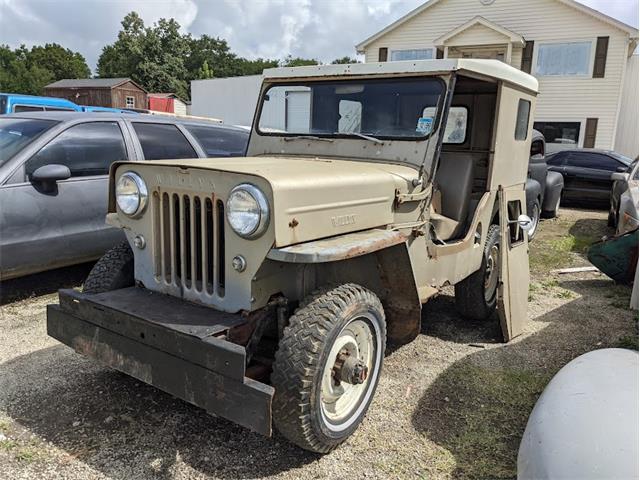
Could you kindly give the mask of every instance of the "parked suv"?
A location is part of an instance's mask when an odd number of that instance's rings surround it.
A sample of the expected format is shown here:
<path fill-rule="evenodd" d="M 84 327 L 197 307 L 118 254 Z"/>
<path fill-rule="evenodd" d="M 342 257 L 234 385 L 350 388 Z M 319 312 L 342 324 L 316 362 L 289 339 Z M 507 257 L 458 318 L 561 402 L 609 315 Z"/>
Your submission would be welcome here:
<path fill-rule="evenodd" d="M 103 113 L 36 112 L 0 116 L 0 251 L 0 279 L 7 279 L 63 266 L 97 259 L 107 250 L 124 239 L 122 231 L 106 225 L 108 173 L 111 163 L 118 160 L 147 160 L 244 155 L 249 133 L 244 130 L 201 121 L 191 122 L 135 115 Z"/>
<path fill-rule="evenodd" d="M 499 319 L 505 341 L 521 334 L 525 326 L 529 276 L 525 186 L 538 81 L 533 77 L 497 60 L 459 59 L 266 69 L 246 158 L 114 163 L 110 172 L 108 223 L 123 228 L 128 241 L 107 253 L 92 270 L 81 291 L 60 291 L 60 304 L 48 306 L 48 334 L 80 352 L 212 412 L 269 436 L 273 425 L 289 440 L 310 451 L 329 452 L 356 431 L 370 405 L 382 370 L 386 345 L 410 343 L 421 331 L 421 306 L 447 285 L 455 285 L 455 301 L 461 315 L 477 320 Z M 295 114 L 283 107 L 294 102 Z"/>
<path fill-rule="evenodd" d="M 18 113 L 25 112 L 60 111 L 82 111 L 81 107 L 66 99 L 51 97 L 26 95 L 22 94 L 0 93 L 0 114 Z"/>

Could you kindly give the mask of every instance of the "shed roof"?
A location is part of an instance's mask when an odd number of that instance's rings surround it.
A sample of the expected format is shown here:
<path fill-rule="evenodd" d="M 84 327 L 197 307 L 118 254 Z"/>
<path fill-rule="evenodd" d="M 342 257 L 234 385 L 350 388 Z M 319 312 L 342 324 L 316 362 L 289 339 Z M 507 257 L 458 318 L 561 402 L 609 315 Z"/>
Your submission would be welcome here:
<path fill-rule="evenodd" d="M 45 86 L 45 88 L 108 88 L 110 89 L 128 82 L 133 83 L 137 87 L 144 91 L 144 89 L 138 85 L 129 78 L 90 78 L 86 79 L 64 79 L 57 81 Z"/>
<path fill-rule="evenodd" d="M 432 74 L 447 73 L 456 71 L 474 73 L 506 81 L 534 92 L 538 92 L 538 82 L 536 78 L 509 65 L 499 60 L 471 59 L 439 59 L 437 60 L 425 60 L 364 63 L 273 68 L 264 70 L 264 79 L 273 79 L 308 78 L 391 74 L 398 73 L 421 73 Z"/>

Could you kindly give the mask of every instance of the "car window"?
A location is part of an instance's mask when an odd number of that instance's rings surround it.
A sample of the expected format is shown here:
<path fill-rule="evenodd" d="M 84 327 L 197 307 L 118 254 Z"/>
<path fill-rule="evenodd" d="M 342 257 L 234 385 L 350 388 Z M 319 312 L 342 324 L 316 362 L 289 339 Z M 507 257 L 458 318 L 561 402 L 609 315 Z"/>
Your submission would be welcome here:
<path fill-rule="evenodd" d="M 614 159 L 606 155 L 594 153 L 582 152 L 572 152 L 568 158 L 568 165 L 577 167 L 602 170 L 611 171 L 616 171 L 621 164 Z"/>
<path fill-rule="evenodd" d="M 565 165 L 567 162 L 566 163 L 567 158 L 567 154 L 563 152 L 559 152 L 550 155 L 546 157 L 546 161 L 548 165 L 559 166 Z"/>
<path fill-rule="evenodd" d="M 44 107 L 40 106 L 20 105 L 14 105 L 13 110 L 16 113 L 23 112 L 44 111 Z"/>
<path fill-rule="evenodd" d="M 21 151 L 43 133 L 58 123 L 52 120 L 30 119 L 24 119 L 5 117 L 0 119 L 0 166 Z"/>
<path fill-rule="evenodd" d="M 56 137 L 25 163 L 27 179 L 40 166 L 51 164 L 59 164 L 67 166 L 70 170 L 72 177 L 77 177 L 108 174 L 109 167 L 114 161 L 127 159 L 126 149 L 122 132 L 117 122 L 91 122 L 72 126 Z"/>
<path fill-rule="evenodd" d="M 544 156 L 544 142 L 541 140 L 533 140 L 531 145 L 530 154 L 532 157 L 537 155 Z"/>
<path fill-rule="evenodd" d="M 175 125 L 167 124 L 134 122 L 133 126 L 139 139 L 146 160 L 169 159 L 196 158 L 199 156 L 185 137 Z"/>
<path fill-rule="evenodd" d="M 245 153 L 249 136 L 249 132 L 221 128 L 196 125 L 185 125 L 185 127 L 198 141 L 206 153 L 208 157 L 235 156 L 243 156 Z"/>
<path fill-rule="evenodd" d="M 59 107 L 51 107 L 47 106 L 46 108 L 45 106 L 45 111 L 75 111 L 71 108 Z"/>

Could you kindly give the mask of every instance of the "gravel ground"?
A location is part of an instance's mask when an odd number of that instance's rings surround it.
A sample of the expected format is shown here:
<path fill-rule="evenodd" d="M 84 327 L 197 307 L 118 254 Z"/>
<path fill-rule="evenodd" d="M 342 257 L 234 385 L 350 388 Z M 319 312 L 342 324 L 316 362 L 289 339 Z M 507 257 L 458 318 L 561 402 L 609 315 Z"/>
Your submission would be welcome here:
<path fill-rule="evenodd" d="M 375 399 L 363 424 L 348 442 L 327 456 L 318 456 L 289 445 L 282 437 L 264 438 L 200 410 L 130 378 L 89 361 L 46 336 L 45 306 L 56 301 L 55 289 L 61 285 L 79 285 L 89 267 L 85 265 L 3 284 L 0 312 L 0 478 L 92 479 L 115 478 L 130 479 L 273 478 L 292 479 L 341 478 L 513 478 L 518 445 L 530 410 L 549 379 L 563 365 L 580 354 L 595 349 L 637 343 L 637 315 L 627 309 L 630 288 L 616 286 L 601 274 L 550 275 L 550 268 L 587 264 L 582 253 L 586 244 L 607 233 L 605 212 L 563 209 L 559 219 L 545 221 L 531 249 L 532 278 L 527 333 L 507 345 L 501 343 L 498 322 L 474 323 L 459 318 L 454 312 L 452 292 L 448 290 L 424 307 L 423 332 L 418 339 L 388 356 Z"/>

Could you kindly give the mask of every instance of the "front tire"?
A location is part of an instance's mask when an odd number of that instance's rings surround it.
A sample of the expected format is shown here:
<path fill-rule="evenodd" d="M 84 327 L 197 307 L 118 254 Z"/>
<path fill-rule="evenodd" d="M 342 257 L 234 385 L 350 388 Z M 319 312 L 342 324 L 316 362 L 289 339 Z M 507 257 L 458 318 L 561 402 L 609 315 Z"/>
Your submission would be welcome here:
<path fill-rule="evenodd" d="M 540 222 L 541 214 L 540 199 L 538 198 L 532 203 L 530 210 L 529 215 L 532 221 L 532 228 L 528 232 L 528 240 L 531 241 L 533 240 L 537 231 Z"/>
<path fill-rule="evenodd" d="M 102 293 L 118 289 L 129 287 L 134 285 L 134 256 L 131 248 L 126 240 L 111 249 L 104 254 L 93 267 L 84 283 L 83 292 L 88 293 Z"/>
<path fill-rule="evenodd" d="M 474 320 L 487 320 L 495 313 L 497 302 L 497 291 L 500 269 L 500 225 L 491 225 L 487 234 L 481 267 L 471 275 L 455 285 L 455 300 L 456 308 L 461 315 Z"/>
<path fill-rule="evenodd" d="M 314 293 L 290 318 L 276 353 L 271 380 L 275 390 L 273 402 L 273 417 L 275 426 L 288 440 L 304 449 L 319 453 L 327 453 L 344 441 L 355 431 L 363 419 L 375 392 L 382 367 L 386 340 L 386 327 L 384 311 L 378 296 L 356 284 L 345 284 L 340 286 Z"/>

